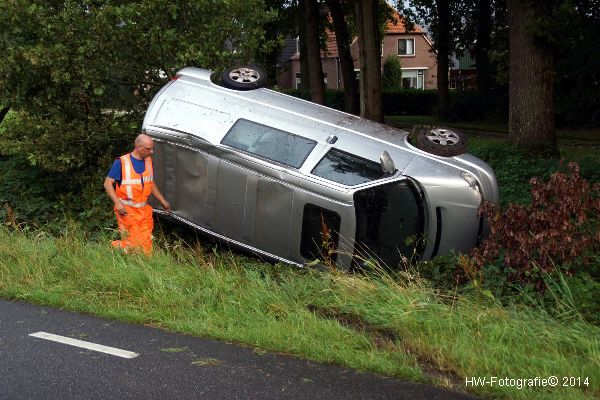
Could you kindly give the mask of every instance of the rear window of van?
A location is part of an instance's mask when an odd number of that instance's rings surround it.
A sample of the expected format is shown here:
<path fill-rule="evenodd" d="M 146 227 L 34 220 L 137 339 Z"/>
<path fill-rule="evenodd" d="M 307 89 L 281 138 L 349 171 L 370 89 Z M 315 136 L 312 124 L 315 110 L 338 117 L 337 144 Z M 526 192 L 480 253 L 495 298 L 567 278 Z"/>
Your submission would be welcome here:
<path fill-rule="evenodd" d="M 220 143 L 263 158 L 295 168 L 300 168 L 310 153 L 316 145 L 316 141 L 264 125 L 243 119 L 239 119 L 232 127 Z"/>

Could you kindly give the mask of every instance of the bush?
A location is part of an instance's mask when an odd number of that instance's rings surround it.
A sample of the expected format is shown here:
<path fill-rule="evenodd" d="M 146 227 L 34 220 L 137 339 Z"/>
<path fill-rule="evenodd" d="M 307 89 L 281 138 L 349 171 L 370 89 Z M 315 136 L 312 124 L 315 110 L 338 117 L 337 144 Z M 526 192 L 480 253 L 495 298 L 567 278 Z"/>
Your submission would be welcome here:
<path fill-rule="evenodd" d="M 330 89 L 325 90 L 325 106 L 336 109 L 341 111 L 345 111 L 344 91 L 340 90 Z M 310 101 L 310 93 L 303 92 L 299 89 L 282 89 L 281 92 L 288 95 Z"/>
<path fill-rule="evenodd" d="M 412 89 L 398 89 L 396 90 L 388 90 L 383 92 L 383 106 L 385 115 L 433 115 L 437 102 L 437 91 L 427 91 Z M 345 106 L 343 90 L 335 90 L 329 89 L 325 91 L 325 105 L 338 110 L 344 111 Z M 281 89 L 282 93 L 310 101 L 310 94 L 304 93 L 298 89 Z"/>
<path fill-rule="evenodd" d="M 557 275 L 573 276 L 580 270 L 585 271 L 600 249 L 599 214 L 600 216 L 600 184 L 591 185 L 580 176 L 578 164 L 570 163 L 568 167 L 569 173 L 555 172 L 547 183 L 535 177 L 531 179 L 531 194 L 532 200 L 530 205 L 511 205 L 504 211 L 499 211 L 495 205 L 485 204 L 480 211 L 490 223 L 490 235 L 481 246 L 471 251 L 471 259 L 465 259 L 461 266 L 466 275 L 479 276 L 485 272 L 494 279 L 499 276 L 501 282 L 516 283 L 523 287 L 530 285 L 539 293 L 544 293 L 548 287 L 547 279 Z"/>
<path fill-rule="evenodd" d="M 41 227 L 54 234 L 62 232 L 68 220 L 76 220 L 87 232 L 93 236 L 97 235 L 107 228 L 114 227 L 114 218 L 112 214 L 112 206 L 102 187 L 103 179 L 110 165 L 107 165 L 99 171 L 82 170 L 78 173 L 51 172 L 37 166 L 31 166 L 28 160 L 22 156 L 0 156 L 0 222 L 7 222 L 12 225 Z"/>
<path fill-rule="evenodd" d="M 500 88 L 491 91 L 485 96 L 480 95 L 477 91 L 473 90 L 461 91 L 450 91 L 449 114 L 449 119 L 455 121 L 475 121 L 479 120 L 494 121 L 508 121 L 508 93 L 506 89 Z"/>
<path fill-rule="evenodd" d="M 399 60 L 397 56 L 389 56 L 385 61 L 383 67 L 382 82 L 383 90 L 397 90 L 402 88 L 402 71 L 401 66 Z"/>
<path fill-rule="evenodd" d="M 385 115 L 434 115 L 437 104 L 437 91 L 431 90 L 402 89 L 400 90 L 386 90 L 383 94 L 383 107 Z"/>

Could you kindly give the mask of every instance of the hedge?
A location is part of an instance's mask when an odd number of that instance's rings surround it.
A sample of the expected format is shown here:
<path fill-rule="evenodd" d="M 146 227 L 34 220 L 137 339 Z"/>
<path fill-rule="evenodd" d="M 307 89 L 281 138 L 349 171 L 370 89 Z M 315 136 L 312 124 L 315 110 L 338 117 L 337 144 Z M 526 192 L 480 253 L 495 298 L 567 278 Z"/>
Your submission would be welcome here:
<path fill-rule="evenodd" d="M 475 91 L 450 91 L 450 120 L 470 121 L 484 119 L 506 121 L 508 114 L 508 94 L 506 90 L 499 90 L 482 97 Z M 383 109 L 385 115 L 435 115 L 437 110 L 437 90 L 399 89 L 397 90 L 387 90 L 383 92 Z M 339 90 L 325 90 L 325 106 L 344 111 L 344 92 Z M 294 96 L 310 100 L 310 94 L 303 94 L 299 89 L 286 89 L 281 92 Z"/>

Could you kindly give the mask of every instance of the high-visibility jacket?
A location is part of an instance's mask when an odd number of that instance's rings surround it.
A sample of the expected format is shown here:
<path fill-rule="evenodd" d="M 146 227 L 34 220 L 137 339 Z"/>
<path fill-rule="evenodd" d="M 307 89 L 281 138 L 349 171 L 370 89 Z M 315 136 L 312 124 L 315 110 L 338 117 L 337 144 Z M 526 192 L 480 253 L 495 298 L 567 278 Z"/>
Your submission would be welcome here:
<path fill-rule="evenodd" d="M 144 207 L 152 191 L 154 183 L 153 180 L 153 165 L 150 157 L 145 158 L 145 169 L 142 174 L 138 174 L 135 170 L 129 154 L 126 154 L 120 157 L 122 173 L 121 176 L 121 184 L 116 187 L 116 194 L 124 205 L 136 208 L 140 208 Z"/>
<path fill-rule="evenodd" d="M 134 170 L 129 153 L 120 157 L 122 170 L 121 183 L 115 189 L 117 195 L 126 208 L 127 213 L 124 215 L 120 215 L 115 206 L 115 215 L 122 235 L 122 239 L 113 241 L 112 246 L 123 249 L 126 251 L 140 249 L 146 254 L 151 254 L 152 250 L 152 236 L 153 226 L 152 207 L 146 203 L 154 185 L 153 178 L 153 167 L 151 157 L 145 158 L 145 171 L 140 175 Z"/>

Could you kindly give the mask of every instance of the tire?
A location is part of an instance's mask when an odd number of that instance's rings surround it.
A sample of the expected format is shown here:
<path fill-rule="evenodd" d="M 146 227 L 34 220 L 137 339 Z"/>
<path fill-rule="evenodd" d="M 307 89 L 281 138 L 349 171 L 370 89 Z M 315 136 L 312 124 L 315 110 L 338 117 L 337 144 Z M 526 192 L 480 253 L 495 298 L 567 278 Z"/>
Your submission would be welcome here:
<path fill-rule="evenodd" d="M 263 70 L 253 66 L 241 66 L 225 70 L 221 75 L 221 86 L 235 90 L 244 91 L 257 89 L 265 86 L 267 79 L 266 75 Z"/>
<path fill-rule="evenodd" d="M 442 127 L 428 127 L 426 128 L 416 129 L 416 147 L 419 149 L 438 156 L 449 157 L 464 154 L 467 150 L 467 137 L 462 133 Z"/>

